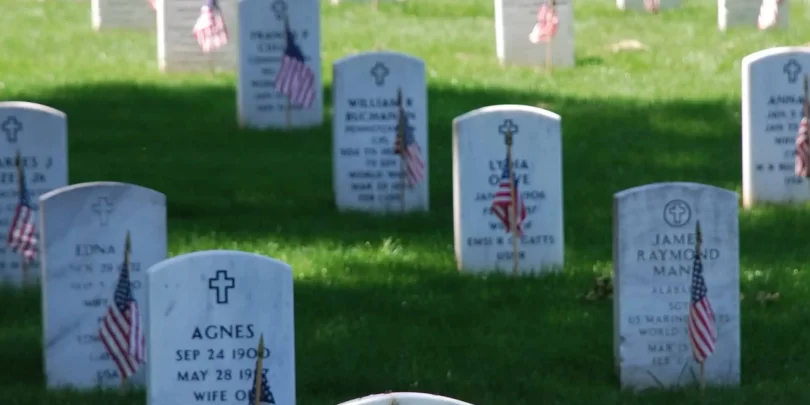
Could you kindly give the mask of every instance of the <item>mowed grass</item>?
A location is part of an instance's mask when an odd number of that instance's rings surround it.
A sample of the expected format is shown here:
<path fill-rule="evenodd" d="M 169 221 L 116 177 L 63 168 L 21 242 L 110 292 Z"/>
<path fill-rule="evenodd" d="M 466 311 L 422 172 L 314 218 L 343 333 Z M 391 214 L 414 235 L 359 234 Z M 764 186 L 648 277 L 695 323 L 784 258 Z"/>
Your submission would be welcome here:
<path fill-rule="evenodd" d="M 537 69 L 497 65 L 491 0 L 417 0 L 382 5 L 378 13 L 363 4 L 322 5 L 323 75 L 329 115 L 332 61 L 350 53 L 378 48 L 407 52 L 426 59 L 429 79 L 431 213 L 404 218 L 336 213 L 331 186 L 331 125 L 289 133 L 239 130 L 236 125 L 234 74 L 162 75 L 157 72 L 155 33 L 90 31 L 89 1 L 0 0 L 0 99 L 45 103 L 69 114 L 70 182 L 109 180 L 137 183 L 168 195 L 170 256 L 205 249 L 235 249 L 264 254 L 290 263 L 295 270 L 297 396 L 300 405 L 331 405 L 368 394 L 389 391 L 422 391 L 458 398 L 478 405 L 553 404 L 802 404 L 810 400 L 810 322 L 807 230 L 810 226 L 809 207 L 767 207 L 741 213 L 742 388 L 698 393 L 694 389 L 636 394 L 620 391 L 613 367 L 611 302 L 582 300 L 595 277 L 611 272 L 611 194 L 625 188 L 660 181 L 695 181 L 740 191 L 740 60 L 744 55 L 769 47 L 810 42 L 809 7 L 799 2 L 791 2 L 791 28 L 762 34 L 750 28 L 718 33 L 714 2 L 687 0 L 682 8 L 659 16 L 619 12 L 610 0 L 575 2 L 577 67 L 547 74 Z M 474 108 L 503 103 L 538 105 L 562 115 L 566 267 L 561 274 L 537 278 L 473 277 L 457 273 L 452 249 L 451 119 Z M 0 291 L 0 405 L 143 404 L 143 393 L 45 391 L 44 387 L 39 290 Z M 613 53 L 609 45 L 628 38 L 643 42 L 649 50 Z M 781 292 L 781 301 L 764 307 L 753 298 L 758 291 Z"/>

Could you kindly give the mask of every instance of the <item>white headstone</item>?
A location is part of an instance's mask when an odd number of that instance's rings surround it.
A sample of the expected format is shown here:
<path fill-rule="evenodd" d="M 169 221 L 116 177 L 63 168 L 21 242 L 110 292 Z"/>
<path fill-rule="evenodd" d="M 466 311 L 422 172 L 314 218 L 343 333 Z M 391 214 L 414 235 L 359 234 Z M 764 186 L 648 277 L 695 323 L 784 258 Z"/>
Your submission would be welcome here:
<path fill-rule="evenodd" d="M 237 90 L 237 103 L 240 126 L 255 128 L 286 128 L 316 126 L 323 122 L 323 102 L 321 76 L 319 0 L 297 0 L 289 3 L 279 0 L 240 0 L 239 5 L 240 27 L 239 70 Z M 288 17 L 294 43 L 300 51 L 315 79 L 310 86 L 315 92 L 310 102 L 300 102 L 294 97 L 291 103 L 287 96 L 275 90 L 276 77 L 280 70 L 285 46 L 284 15 Z"/>
<path fill-rule="evenodd" d="M 763 50 L 746 56 L 742 63 L 742 128 L 743 206 L 750 207 L 757 203 L 803 202 L 810 200 L 810 181 L 794 175 L 795 143 L 802 114 L 803 90 L 803 76 L 810 73 L 810 47 L 783 47 Z"/>
<path fill-rule="evenodd" d="M 671 9 L 679 8 L 682 4 L 682 0 L 616 0 L 617 7 L 621 10 L 636 10 L 650 12 L 656 12 L 665 11 Z"/>
<path fill-rule="evenodd" d="M 512 159 L 518 194 L 524 202 L 526 213 L 523 228 L 524 234 L 518 244 L 519 272 L 524 273 L 563 267 L 564 258 L 562 187 L 562 153 L 560 115 L 539 108 L 520 105 L 499 105 L 477 109 L 455 118 L 453 122 L 453 168 L 455 249 L 458 268 L 463 271 L 480 272 L 500 270 L 512 272 L 513 266 L 513 251 L 512 236 L 508 229 L 492 211 L 492 204 L 505 170 L 507 150 L 504 134 L 509 130 L 513 134 Z"/>
<path fill-rule="evenodd" d="M 217 0 L 228 34 L 228 40 L 227 44 L 208 53 L 203 53 L 192 31 L 206 1 L 198 0 L 157 0 L 157 44 L 159 68 L 161 72 L 213 71 L 235 72 L 237 67 L 239 32 L 239 22 L 237 12 L 237 0 Z"/>
<path fill-rule="evenodd" d="M 15 164 L 15 155 L 18 150 L 22 157 L 27 190 L 30 198 L 30 203 L 36 207 L 39 196 L 54 189 L 65 186 L 68 184 L 67 116 L 62 112 L 47 106 L 25 102 L 0 102 L 0 169 L 0 237 L 0 282 L 6 284 L 21 285 L 23 280 L 21 255 L 12 251 L 7 245 L 6 237 L 19 200 L 17 172 Z M 29 280 L 38 280 L 40 276 L 39 257 L 28 266 L 27 273 Z"/>
<path fill-rule="evenodd" d="M 92 25 L 95 30 L 117 29 L 121 28 L 126 29 L 143 29 L 154 30 L 156 26 L 156 12 L 151 6 L 148 0 L 91 0 L 91 13 Z"/>
<path fill-rule="evenodd" d="M 394 393 L 389 393 L 372 395 L 356 399 L 339 404 L 340 405 L 389 405 L 393 404 L 402 405 L 473 405 L 471 404 L 454 399 L 441 396 L 423 393 L 405 392 L 396 392 Z"/>
<path fill-rule="evenodd" d="M 768 25 L 769 21 L 772 28 L 779 27 L 784 28 L 788 26 L 790 9 L 789 0 L 717 0 L 718 18 L 718 28 L 722 31 L 734 27 L 750 27 L 757 28 L 761 22 Z"/>
<path fill-rule="evenodd" d="M 734 192 L 707 185 L 692 183 L 658 183 L 627 189 L 614 195 L 614 351 L 622 387 L 638 388 L 667 387 L 699 383 L 700 367 L 693 359 L 687 331 L 693 263 L 696 245 L 696 221 L 700 222 L 702 238 L 702 261 L 708 297 L 715 314 L 717 337 L 715 352 L 705 361 L 706 383 L 714 385 L 737 385 L 740 381 L 739 241 L 738 216 L 738 196 Z"/>
<path fill-rule="evenodd" d="M 427 90 L 424 62 L 419 58 L 396 52 L 367 52 L 339 59 L 333 65 L 333 104 L 334 108 L 333 129 L 333 182 L 338 209 L 380 212 L 426 211 L 429 207 Z M 398 89 L 402 92 L 402 102 L 414 140 L 420 152 L 411 162 L 414 184 L 411 188 L 408 175 L 409 171 L 404 159 L 394 153 L 397 126 L 399 117 L 397 99 Z"/>
<path fill-rule="evenodd" d="M 270 393 L 277 404 L 296 404 L 295 381 L 293 282 L 291 266 L 277 260 L 255 254 L 235 251 L 203 251 L 181 255 L 164 261 L 149 269 L 147 277 L 147 299 L 150 322 L 147 326 L 148 363 L 147 405 L 173 405 L 197 402 L 237 404 L 248 403 L 249 392 L 253 386 L 253 371 L 256 367 L 257 351 L 260 335 L 264 337 L 263 363 Z"/>
<path fill-rule="evenodd" d="M 495 0 L 495 28 L 497 57 L 502 64 L 508 64 L 538 66 L 545 66 L 548 42 L 533 43 L 530 39 L 530 35 L 538 22 L 538 11 L 545 0 Z M 571 0 L 557 0 L 554 8 L 557 19 L 557 26 L 556 33 L 550 42 L 551 50 L 551 66 L 568 67 L 575 65 L 574 12 Z"/>
<path fill-rule="evenodd" d="M 77 184 L 57 189 L 40 197 L 40 212 L 43 255 L 42 263 L 44 278 L 42 282 L 44 348 L 46 379 L 48 388 L 69 387 L 77 388 L 112 387 L 121 385 L 121 374 L 99 338 L 99 323 L 112 303 L 117 281 L 124 258 L 124 248 L 127 231 L 131 237 L 131 254 L 130 277 L 134 298 L 139 304 L 144 323 L 145 295 L 143 288 L 146 269 L 167 257 L 166 199 L 164 195 L 154 190 L 131 184 L 111 182 L 94 182 Z M 135 384 L 144 384 L 145 367 L 130 379 Z"/>

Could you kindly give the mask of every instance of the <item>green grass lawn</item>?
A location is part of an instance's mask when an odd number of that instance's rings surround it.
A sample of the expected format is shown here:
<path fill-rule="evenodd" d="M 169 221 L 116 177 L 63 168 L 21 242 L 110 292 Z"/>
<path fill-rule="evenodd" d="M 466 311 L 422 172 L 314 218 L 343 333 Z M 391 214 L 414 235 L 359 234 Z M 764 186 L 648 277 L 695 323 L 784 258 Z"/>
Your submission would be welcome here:
<path fill-rule="evenodd" d="M 657 16 L 619 12 L 610 0 L 575 1 L 577 67 L 548 74 L 529 68 L 500 68 L 496 60 L 492 0 L 416 0 L 382 5 L 378 14 L 365 5 L 348 3 L 335 8 L 323 3 L 322 27 L 324 88 L 330 113 L 331 62 L 350 53 L 379 47 L 418 55 L 428 62 L 432 212 L 407 218 L 337 214 L 331 188 L 331 124 L 291 134 L 240 130 L 236 126 L 235 75 L 163 75 L 157 72 L 155 34 L 128 32 L 98 34 L 91 32 L 89 1 L 0 0 L 0 100 L 27 100 L 50 105 L 69 114 L 70 183 L 105 180 L 135 183 L 164 192 L 169 199 L 169 255 L 208 249 L 235 249 L 260 253 L 286 261 L 295 269 L 297 392 L 300 405 L 333 405 L 353 398 L 384 391 L 422 391 L 458 398 L 478 405 L 601 404 L 804 404 L 810 401 L 810 280 L 806 236 L 810 223 L 809 207 L 767 207 L 741 213 L 742 365 L 742 388 L 731 390 L 649 392 L 638 395 L 620 391 L 612 360 L 612 303 L 582 299 L 596 276 L 611 272 L 611 196 L 619 190 L 656 181 L 694 181 L 741 191 L 740 108 L 740 63 L 742 56 L 769 47 L 810 42 L 810 9 L 799 1 L 791 2 L 791 28 L 762 34 L 752 28 L 718 33 L 714 1 L 686 0 L 683 8 Z M 566 269 L 562 274 L 539 278 L 471 277 L 456 272 L 452 248 L 451 119 L 472 109 L 500 103 L 539 105 L 563 116 Z M 48 392 L 44 391 L 39 290 L 0 292 L 0 405 L 144 404 L 144 394 Z M 641 40 L 650 50 L 614 53 L 609 45 L 624 39 Z M 758 291 L 781 292 L 781 301 L 764 307 L 753 298 Z"/>

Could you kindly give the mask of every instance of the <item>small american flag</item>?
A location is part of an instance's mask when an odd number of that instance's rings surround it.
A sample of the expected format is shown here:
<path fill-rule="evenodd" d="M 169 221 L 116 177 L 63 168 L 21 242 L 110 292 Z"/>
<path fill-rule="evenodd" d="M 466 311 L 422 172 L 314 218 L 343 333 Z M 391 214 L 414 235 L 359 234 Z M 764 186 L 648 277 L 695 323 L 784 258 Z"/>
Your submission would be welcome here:
<path fill-rule="evenodd" d="M 703 273 L 703 267 L 701 259 L 701 249 L 702 237 L 700 231 L 700 227 L 698 222 L 697 227 L 697 244 L 695 252 L 692 274 L 691 297 L 691 303 L 688 316 L 688 334 L 694 358 L 698 363 L 703 363 L 714 351 L 717 337 L 713 310 L 707 295 L 707 289 Z"/>
<path fill-rule="evenodd" d="M 27 261 L 31 261 L 36 257 L 38 240 L 36 236 L 35 214 L 30 202 L 30 197 L 26 187 L 23 168 L 19 156 L 17 158 L 19 189 L 19 199 L 11 225 L 9 229 L 8 238 L 8 246 L 15 252 L 19 252 Z"/>
<path fill-rule="evenodd" d="M 294 35 L 290 29 L 288 21 L 285 19 L 285 32 L 286 41 L 280 69 L 275 79 L 275 90 L 283 94 L 289 98 L 291 104 L 308 108 L 312 105 L 316 95 L 315 82 L 315 76 L 312 70 L 306 65 L 304 56 L 300 48 L 295 42 Z"/>
<path fill-rule="evenodd" d="M 757 23 L 759 30 L 765 30 L 772 27 L 776 24 L 779 12 L 779 8 L 780 0 L 762 0 L 761 6 L 759 12 Z"/>
<path fill-rule="evenodd" d="M 274 397 L 270 389 L 267 378 L 262 369 L 264 348 L 263 333 L 260 337 L 259 345 L 257 351 L 258 355 L 256 360 L 256 364 L 254 374 L 253 383 L 248 393 L 248 405 L 256 405 L 256 394 L 257 388 L 260 392 L 258 402 L 260 404 L 275 404 Z"/>
<path fill-rule="evenodd" d="M 400 155 L 404 162 L 404 170 L 407 176 L 409 187 L 412 188 L 425 178 L 425 164 L 421 155 L 421 149 L 414 137 L 414 128 L 409 125 L 408 118 L 404 109 L 400 102 L 399 111 L 399 118 L 396 130 L 397 134 L 395 144 L 394 153 Z"/>
<path fill-rule="evenodd" d="M 537 18 L 537 22 L 529 35 L 529 38 L 532 43 L 549 42 L 555 35 L 558 29 L 559 19 L 553 6 L 548 0 L 543 2 L 538 11 Z"/>
<path fill-rule="evenodd" d="M 114 293 L 113 301 L 103 319 L 100 326 L 99 335 L 103 344 L 118 368 L 123 380 L 130 378 L 145 361 L 145 338 L 140 317 L 138 304 L 133 297 L 129 271 L 130 241 L 128 233 L 125 251 L 125 258 Z"/>
<path fill-rule="evenodd" d="M 515 206 L 516 228 L 518 236 L 523 236 L 522 226 L 527 216 L 527 210 L 523 198 L 519 195 L 518 182 L 516 178 L 514 181 L 514 201 L 512 198 L 510 183 L 510 166 L 508 157 L 507 157 L 501 178 L 491 206 L 493 213 L 499 218 L 506 228 L 507 233 L 511 232 L 510 213 L 513 206 Z"/>
<path fill-rule="evenodd" d="M 228 34 L 221 12 L 215 0 L 208 0 L 207 4 L 201 7 L 201 13 L 196 22 L 192 31 L 201 49 L 204 53 L 208 53 L 213 50 L 220 48 L 228 43 Z"/>

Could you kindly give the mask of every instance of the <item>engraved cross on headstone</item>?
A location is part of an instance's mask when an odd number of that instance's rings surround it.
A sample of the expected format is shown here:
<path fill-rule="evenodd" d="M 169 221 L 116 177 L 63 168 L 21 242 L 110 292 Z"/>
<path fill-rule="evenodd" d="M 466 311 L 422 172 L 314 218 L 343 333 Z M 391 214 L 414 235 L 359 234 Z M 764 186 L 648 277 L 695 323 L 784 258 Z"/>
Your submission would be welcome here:
<path fill-rule="evenodd" d="M 216 270 L 216 277 L 209 279 L 209 289 L 212 289 L 216 291 L 216 304 L 228 304 L 229 297 L 228 293 L 230 289 L 235 287 L 235 278 L 228 277 L 227 270 Z"/>
<path fill-rule="evenodd" d="M 275 0 L 271 6 L 271 8 L 276 18 L 276 19 L 280 21 L 284 19 L 284 18 L 287 13 L 287 3 L 283 0 Z"/>
<path fill-rule="evenodd" d="M 92 211 L 98 215 L 100 222 L 102 226 L 106 226 L 109 220 L 109 215 L 113 212 L 114 208 L 114 204 L 109 201 L 109 197 L 103 196 L 97 199 L 97 202 L 92 205 Z"/>
<path fill-rule="evenodd" d="M 798 63 L 796 59 L 790 59 L 783 67 L 783 71 L 787 76 L 789 83 L 795 83 L 797 80 L 799 75 L 802 71 L 802 66 Z"/>
<path fill-rule="evenodd" d="M 514 124 L 512 119 L 505 119 L 503 123 L 499 126 L 498 130 L 502 135 L 506 135 L 508 133 L 512 135 L 518 134 L 519 128 L 516 124 Z"/>
<path fill-rule="evenodd" d="M 680 225 L 684 223 L 684 219 L 689 213 L 688 209 L 681 203 L 675 203 L 670 206 L 667 212 L 671 220 L 671 225 Z"/>
<path fill-rule="evenodd" d="M 4 132 L 9 143 L 16 143 L 17 139 L 17 135 L 22 131 L 23 127 L 22 122 L 21 124 L 15 116 L 9 116 L 3 123 L 1 127 L 2 131 Z"/>
<path fill-rule="evenodd" d="M 372 68 L 370 72 L 373 77 L 377 86 L 383 86 L 386 78 L 389 74 L 389 69 L 381 62 L 377 62 Z"/>

